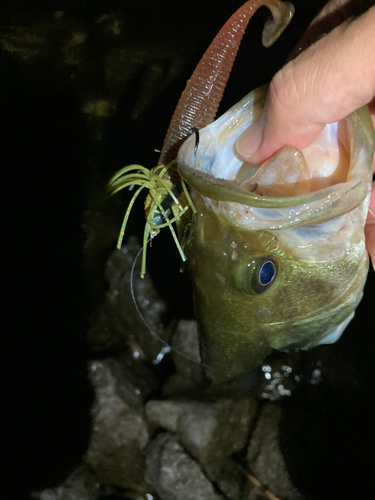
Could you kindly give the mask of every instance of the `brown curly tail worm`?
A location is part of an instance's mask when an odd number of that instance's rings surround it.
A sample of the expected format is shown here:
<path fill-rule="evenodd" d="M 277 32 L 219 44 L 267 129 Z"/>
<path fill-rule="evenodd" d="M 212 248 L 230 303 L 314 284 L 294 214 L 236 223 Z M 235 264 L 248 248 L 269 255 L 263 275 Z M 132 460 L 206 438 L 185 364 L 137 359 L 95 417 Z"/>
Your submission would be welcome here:
<path fill-rule="evenodd" d="M 263 32 L 262 41 L 264 46 L 269 47 L 274 43 L 289 23 L 294 13 L 293 5 L 276 0 L 249 0 L 234 13 L 219 32 L 201 59 L 182 94 L 174 113 L 168 129 L 158 164 L 167 164 L 176 158 L 178 150 L 183 140 L 190 134 L 193 127 L 200 129 L 214 121 L 222 97 L 237 53 L 248 22 L 259 7 L 264 6 L 268 7 L 272 14 L 272 18 L 266 22 Z"/>

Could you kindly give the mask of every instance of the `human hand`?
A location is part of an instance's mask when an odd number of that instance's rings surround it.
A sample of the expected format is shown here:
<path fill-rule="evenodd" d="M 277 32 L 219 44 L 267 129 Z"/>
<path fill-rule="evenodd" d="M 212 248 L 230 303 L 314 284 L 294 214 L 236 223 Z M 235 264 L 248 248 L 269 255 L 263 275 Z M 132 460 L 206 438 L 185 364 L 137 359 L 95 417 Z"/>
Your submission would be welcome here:
<path fill-rule="evenodd" d="M 271 82 L 264 112 L 261 119 L 242 134 L 236 145 L 238 153 L 245 161 L 259 165 L 288 143 L 302 150 L 311 143 L 328 123 L 339 121 L 363 105 L 369 104 L 370 114 L 375 126 L 375 5 L 369 10 L 353 21 L 345 21 L 293 60 L 288 63 L 276 74 Z M 369 210 L 365 228 L 366 246 L 375 267 L 375 186 L 373 182 Z M 332 0 L 313 23 L 336 7 L 339 2 Z"/>

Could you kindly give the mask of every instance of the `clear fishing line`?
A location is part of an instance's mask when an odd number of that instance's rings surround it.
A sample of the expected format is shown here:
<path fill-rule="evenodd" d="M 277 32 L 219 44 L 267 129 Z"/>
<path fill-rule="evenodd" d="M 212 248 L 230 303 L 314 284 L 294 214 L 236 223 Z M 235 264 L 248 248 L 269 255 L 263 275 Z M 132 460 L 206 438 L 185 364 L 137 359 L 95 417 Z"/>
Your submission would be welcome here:
<path fill-rule="evenodd" d="M 205 368 L 208 368 L 208 366 L 190 357 L 179 351 L 171 346 L 165 341 L 155 332 L 154 332 L 145 319 L 140 310 L 135 296 L 133 281 L 134 277 L 134 273 L 136 264 L 139 257 L 143 251 L 143 247 L 141 247 L 136 256 L 132 265 L 130 279 L 130 287 L 132 299 L 137 312 L 142 321 L 148 329 L 150 333 L 162 343 L 168 350 L 164 354 L 172 350 L 179 355 L 188 360 Z M 151 242 L 152 238 L 151 236 L 146 244 Z"/>

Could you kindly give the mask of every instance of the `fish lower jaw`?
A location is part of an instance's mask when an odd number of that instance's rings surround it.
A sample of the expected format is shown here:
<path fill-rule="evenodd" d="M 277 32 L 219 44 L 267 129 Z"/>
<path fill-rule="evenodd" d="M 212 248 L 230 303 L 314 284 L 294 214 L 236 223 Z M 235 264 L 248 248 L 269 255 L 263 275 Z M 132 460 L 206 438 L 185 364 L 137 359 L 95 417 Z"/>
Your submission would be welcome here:
<path fill-rule="evenodd" d="M 286 350 L 308 350 L 312 348 L 320 345 L 324 345 L 333 344 L 339 340 L 342 334 L 350 322 L 353 318 L 355 314 L 354 310 L 352 310 L 345 319 L 338 324 L 337 323 L 329 327 L 325 331 L 314 336 L 310 337 L 309 341 L 304 343 L 302 342 L 298 345 L 294 344 L 289 346 L 286 346 Z"/>
<path fill-rule="evenodd" d="M 353 311 L 343 322 L 338 325 L 339 326 L 329 328 L 322 337 L 318 345 L 332 344 L 336 342 L 341 336 L 343 332 L 347 326 L 353 318 L 355 313 Z"/>
<path fill-rule="evenodd" d="M 336 307 L 300 320 L 278 324 L 274 323 L 271 329 L 273 338 L 269 343 L 270 347 L 281 351 L 300 350 L 307 350 L 316 346 L 335 343 L 341 336 L 347 326 L 354 317 L 355 310 L 362 297 L 362 288 L 358 292 L 343 303 Z"/>

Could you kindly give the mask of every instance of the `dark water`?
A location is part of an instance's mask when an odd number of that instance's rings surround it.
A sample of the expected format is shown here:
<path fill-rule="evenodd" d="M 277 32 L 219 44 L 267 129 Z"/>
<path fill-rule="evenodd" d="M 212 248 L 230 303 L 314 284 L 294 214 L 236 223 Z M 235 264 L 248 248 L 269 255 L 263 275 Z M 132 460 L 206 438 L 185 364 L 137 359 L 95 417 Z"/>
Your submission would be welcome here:
<path fill-rule="evenodd" d="M 0 163 L 2 170 L 2 247 L 6 250 L 1 262 L 3 295 L 0 346 L 0 495 L 2 499 L 27 498 L 30 491 L 57 485 L 77 466 L 88 445 L 91 424 L 89 412 L 93 399 L 93 392 L 86 375 L 87 352 L 84 341 L 89 313 L 102 293 L 102 281 L 97 275 L 108 254 L 109 248 L 100 249 L 95 266 L 87 266 L 82 251 L 85 239 L 81 224 L 83 211 L 87 208 L 88 185 L 104 186 L 106 180 L 119 166 L 135 161 L 147 165 L 155 163 L 154 147 L 162 142 L 171 114 L 186 81 L 207 45 L 240 1 L 193 1 L 186 5 L 165 0 L 158 2 L 31 2 L 18 0 L 3 8 L 3 22 L 18 18 L 22 25 L 31 13 L 36 16 L 58 9 L 68 11 L 80 19 L 90 19 L 112 10 L 122 10 L 134 19 L 134 39 L 148 37 L 151 45 L 154 37 L 164 37 L 171 46 L 183 39 L 195 46 L 182 72 L 148 107 L 139 119 L 129 119 L 142 77 L 141 72 L 131 81 L 119 101 L 117 111 L 107 123 L 104 140 L 99 149 L 80 110 L 82 103 L 72 84 L 59 77 L 49 60 L 36 64 L 20 62 L 4 51 L 0 55 Z M 284 420 L 281 443 L 292 479 L 307 499 L 375 498 L 373 449 L 374 445 L 374 327 L 373 320 L 375 279 L 371 271 L 364 298 L 348 330 L 336 347 L 321 349 L 316 355 L 327 367 L 332 363 L 331 384 L 315 387 L 307 384 L 291 401 Z M 271 79 L 323 2 L 297 1 L 295 22 L 276 46 L 266 51 L 260 46 L 259 35 L 266 12 L 259 12 L 249 27 L 222 104 L 224 110 L 251 89 Z M 160 243 L 150 257 L 150 270 L 159 291 L 170 306 L 170 314 L 192 317 L 191 296 L 186 279 L 178 274 L 178 258 L 168 236 L 160 236 Z M 176 270 L 169 280 L 157 270 L 161 258 Z M 98 153 L 100 169 L 93 173 L 88 166 L 87 159 Z M 141 233 L 137 216 L 131 220 L 129 233 Z M 119 210 L 113 209 L 110 222 L 119 220 Z M 183 293 L 178 298 L 174 291 L 177 282 Z"/>
<path fill-rule="evenodd" d="M 360 498 L 370 499 L 375 497 L 375 462 L 373 455 L 375 440 L 374 423 L 375 419 L 374 326 L 373 314 L 375 294 L 375 273 L 371 269 L 366 285 L 364 298 L 356 311 L 356 315 L 337 344 L 314 349 L 306 355 L 304 367 L 305 373 L 311 373 L 319 361 L 324 381 L 317 385 L 311 384 L 309 376 L 300 391 L 296 393 L 287 407 L 283 422 L 280 428 L 281 449 L 285 455 L 289 472 L 294 483 L 307 498 L 322 500 Z"/>

